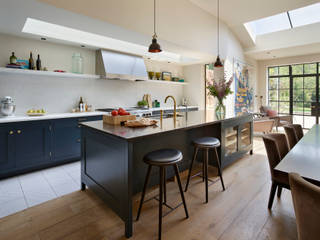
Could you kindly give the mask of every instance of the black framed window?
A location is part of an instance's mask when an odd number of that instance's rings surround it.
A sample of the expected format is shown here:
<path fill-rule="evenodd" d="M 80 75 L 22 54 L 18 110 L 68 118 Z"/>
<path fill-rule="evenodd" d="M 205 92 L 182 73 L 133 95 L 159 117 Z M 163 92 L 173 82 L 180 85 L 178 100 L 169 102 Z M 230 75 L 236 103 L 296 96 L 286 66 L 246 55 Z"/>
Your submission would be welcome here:
<path fill-rule="evenodd" d="M 319 84 L 320 63 L 306 63 L 300 64 L 268 67 L 268 97 L 269 105 L 280 114 L 289 114 L 294 115 L 294 122 L 301 124 L 306 128 L 310 128 L 315 122 L 315 117 L 311 117 L 311 102 L 320 102 L 319 91 L 320 91 Z"/>

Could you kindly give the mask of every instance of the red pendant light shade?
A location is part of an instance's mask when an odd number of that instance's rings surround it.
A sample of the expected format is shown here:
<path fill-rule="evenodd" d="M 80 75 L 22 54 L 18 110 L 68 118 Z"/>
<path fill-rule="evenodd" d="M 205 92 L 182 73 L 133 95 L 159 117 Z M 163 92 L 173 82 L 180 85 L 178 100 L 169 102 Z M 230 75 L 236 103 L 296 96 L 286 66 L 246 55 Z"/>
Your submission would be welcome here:
<path fill-rule="evenodd" d="M 216 61 L 214 64 L 214 67 L 223 67 L 223 65 L 220 59 L 219 54 L 219 19 L 220 21 L 219 16 L 219 0 L 217 0 L 217 49 L 218 53 Z"/>
<path fill-rule="evenodd" d="M 152 53 L 158 53 L 162 51 L 160 46 L 157 42 L 156 27 L 156 0 L 154 0 L 154 34 L 153 36 L 151 46 L 150 44 L 149 49 L 148 51 Z"/>

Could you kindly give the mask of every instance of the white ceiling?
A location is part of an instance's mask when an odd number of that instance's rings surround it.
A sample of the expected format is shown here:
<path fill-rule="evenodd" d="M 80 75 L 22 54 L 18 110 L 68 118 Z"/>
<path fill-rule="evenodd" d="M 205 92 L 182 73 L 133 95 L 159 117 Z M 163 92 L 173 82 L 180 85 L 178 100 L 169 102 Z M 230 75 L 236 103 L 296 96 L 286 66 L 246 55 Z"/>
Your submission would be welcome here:
<path fill-rule="evenodd" d="M 288 30 L 277 33 L 264 35 L 258 37 L 255 44 L 249 35 L 243 24 L 250 21 L 270 16 L 309 5 L 320 2 L 317 0 L 220 0 L 220 18 L 229 26 L 231 30 L 237 37 L 243 46 L 247 55 L 257 60 L 270 59 L 274 57 L 282 57 L 293 56 L 293 54 L 307 54 L 304 52 L 307 48 L 309 53 L 312 48 L 313 53 L 320 52 L 320 49 L 316 47 L 316 43 L 320 43 L 320 38 L 315 38 L 314 33 L 309 26 L 302 27 L 300 28 L 305 28 L 309 31 L 304 31 L 304 36 L 296 34 L 302 31 L 300 29 L 296 31 Z M 206 11 L 215 16 L 217 15 L 217 0 L 188 0 L 191 2 Z M 297 41 L 293 44 L 292 37 L 298 37 L 300 41 Z M 279 39 L 282 44 L 276 44 Z M 310 43 L 310 39 L 312 39 L 313 43 Z M 274 44 L 270 45 L 270 40 Z M 270 51 L 270 55 L 266 53 Z M 285 44 L 286 40 L 288 44 Z M 288 49 L 292 49 L 289 52 Z"/>

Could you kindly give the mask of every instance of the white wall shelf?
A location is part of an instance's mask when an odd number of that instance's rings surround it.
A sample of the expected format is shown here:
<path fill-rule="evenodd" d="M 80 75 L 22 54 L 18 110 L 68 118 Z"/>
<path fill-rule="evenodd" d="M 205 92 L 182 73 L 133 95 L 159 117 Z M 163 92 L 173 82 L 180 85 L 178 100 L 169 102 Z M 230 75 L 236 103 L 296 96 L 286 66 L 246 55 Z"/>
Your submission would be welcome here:
<path fill-rule="evenodd" d="M 95 79 L 99 79 L 100 77 L 99 75 L 81 74 L 69 73 L 65 72 L 61 73 L 62 72 L 41 71 L 32 70 L 24 69 L 16 69 L 0 67 L 0 74 L 18 74 L 25 75 L 44 76 L 52 77 L 71 78 L 76 78 Z"/>
<path fill-rule="evenodd" d="M 157 80 L 143 80 L 141 81 L 136 81 L 139 82 L 144 82 L 153 83 L 162 84 L 181 85 L 186 85 L 189 83 L 185 82 L 177 82 L 173 81 Z"/>
<path fill-rule="evenodd" d="M 24 75 L 44 76 L 51 77 L 72 78 L 93 79 L 100 79 L 100 75 L 80 74 L 71 73 L 63 72 L 65 73 L 46 71 L 40 71 L 24 69 L 14 69 L 10 68 L 0 67 L 0 74 L 8 74 L 13 75 L 11 74 Z M 160 80 L 140 80 L 135 82 L 144 82 L 160 84 L 184 85 L 186 85 L 189 83 L 185 82 L 179 82 Z M 117 81 L 133 81 L 131 80 L 126 80 L 123 79 L 119 80 L 114 80 Z"/>

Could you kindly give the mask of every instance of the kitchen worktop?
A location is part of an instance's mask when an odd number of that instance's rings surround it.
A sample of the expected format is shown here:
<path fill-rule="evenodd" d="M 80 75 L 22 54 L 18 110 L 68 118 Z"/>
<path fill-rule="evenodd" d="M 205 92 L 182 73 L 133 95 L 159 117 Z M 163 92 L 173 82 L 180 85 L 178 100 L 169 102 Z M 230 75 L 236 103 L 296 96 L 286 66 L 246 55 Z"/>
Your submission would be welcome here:
<path fill-rule="evenodd" d="M 92 112 L 86 112 L 66 113 L 58 113 L 48 114 L 41 116 L 29 116 L 25 114 L 10 116 L 6 116 L 0 117 L 0 124 L 3 123 L 19 122 L 28 121 L 51 120 L 49 119 L 73 118 L 74 117 L 81 117 L 98 116 L 106 114 L 104 112 L 94 111 Z"/>
<path fill-rule="evenodd" d="M 0 114 L 0 124 L 3 123 L 21 122 L 26 121 L 48 120 L 53 119 L 67 118 L 80 117 L 98 116 L 108 114 L 105 112 L 98 111 L 95 111 L 91 112 L 86 112 L 66 113 L 52 113 L 46 114 L 43 116 L 29 116 L 25 114 L 16 114 L 12 116 L 1 116 Z M 148 111 L 173 110 L 173 107 L 160 107 L 158 108 L 152 108 L 142 109 L 139 111 Z M 188 106 L 187 109 L 189 110 L 196 109 L 199 107 L 195 106 Z M 176 108 L 178 109 L 176 110 L 183 110 L 187 108 L 184 106 L 180 106 Z"/>
<path fill-rule="evenodd" d="M 97 121 L 82 123 L 84 126 L 92 128 L 97 130 L 123 139 L 130 140 L 151 135 L 163 133 L 178 130 L 189 129 L 212 124 L 233 119 L 240 117 L 233 114 L 229 114 L 223 119 L 218 119 L 214 111 L 207 111 L 201 110 L 199 111 L 194 111 L 190 112 L 180 113 L 181 117 L 177 117 L 176 123 L 175 124 L 173 118 L 163 118 L 162 123 L 158 118 L 158 122 L 156 126 L 145 127 L 137 128 L 131 128 L 123 126 L 116 126 L 103 123 L 103 121 Z M 249 113 L 245 113 L 241 116 L 247 116 Z"/>

